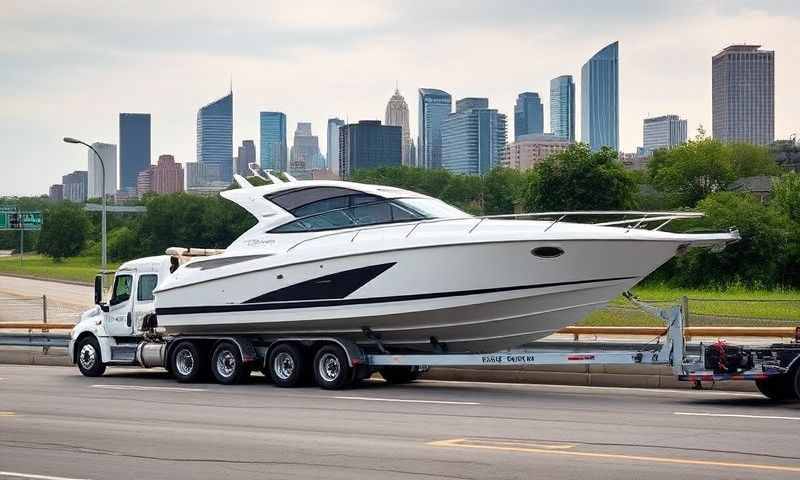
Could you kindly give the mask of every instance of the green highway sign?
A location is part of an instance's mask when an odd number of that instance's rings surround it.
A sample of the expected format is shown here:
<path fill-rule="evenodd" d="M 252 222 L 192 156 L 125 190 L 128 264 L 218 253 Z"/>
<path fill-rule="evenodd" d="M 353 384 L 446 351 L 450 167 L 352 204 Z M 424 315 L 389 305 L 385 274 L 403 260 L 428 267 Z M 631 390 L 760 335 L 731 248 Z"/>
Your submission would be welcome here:
<path fill-rule="evenodd" d="M 12 211 L 8 208 L 0 209 L 0 230 L 41 230 L 42 222 L 42 213 L 39 211 Z"/>

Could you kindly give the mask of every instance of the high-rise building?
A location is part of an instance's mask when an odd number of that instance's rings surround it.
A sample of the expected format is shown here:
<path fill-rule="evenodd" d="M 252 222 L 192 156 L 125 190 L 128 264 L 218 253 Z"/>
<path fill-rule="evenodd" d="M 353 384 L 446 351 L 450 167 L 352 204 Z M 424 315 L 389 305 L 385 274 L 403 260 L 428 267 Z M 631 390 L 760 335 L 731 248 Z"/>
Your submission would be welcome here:
<path fill-rule="evenodd" d="M 153 177 L 152 167 L 138 173 L 137 178 L 137 184 L 136 193 L 138 198 L 142 198 L 145 194 L 153 192 L 152 185 L 152 175 Z"/>
<path fill-rule="evenodd" d="M 597 150 L 606 145 L 618 151 L 619 141 L 619 103 L 618 42 L 613 42 L 598 52 L 584 64 L 581 70 L 581 141 L 588 144 L 593 150 Z"/>
<path fill-rule="evenodd" d="M 158 163 L 150 169 L 152 173 L 151 182 L 151 188 L 154 193 L 163 194 L 182 192 L 184 189 L 184 171 L 181 163 L 176 163 L 173 155 L 160 155 L 158 159 Z"/>
<path fill-rule="evenodd" d="M 571 141 L 575 141 L 575 86 L 571 75 L 563 75 L 550 80 L 550 130 L 553 135 L 567 139 Z"/>
<path fill-rule="evenodd" d="M 256 162 L 256 150 L 253 140 L 243 140 L 242 145 L 238 147 L 238 154 L 236 158 L 236 173 L 242 176 L 248 176 L 252 175 L 248 165 Z"/>
<path fill-rule="evenodd" d="M 84 203 L 87 199 L 88 175 L 88 171 L 75 171 L 62 177 L 63 193 L 63 199 L 66 200 L 77 203 Z"/>
<path fill-rule="evenodd" d="M 136 191 L 137 177 L 139 172 L 149 168 L 151 161 L 151 115 L 147 113 L 120 113 L 119 118 L 119 189 L 128 189 Z M 117 184 L 115 172 L 114 182 L 115 188 Z"/>
<path fill-rule="evenodd" d="M 54 184 L 50 186 L 48 193 L 48 198 L 53 201 L 61 201 L 64 199 L 63 195 L 64 189 L 62 184 Z"/>
<path fill-rule="evenodd" d="M 441 167 L 454 173 L 477 175 L 483 175 L 500 164 L 506 146 L 507 136 L 506 116 L 495 109 L 489 109 L 487 98 L 466 98 L 456 102 L 456 112 L 448 115 L 441 125 L 442 149 Z"/>
<path fill-rule="evenodd" d="M 231 90 L 229 94 L 200 108 L 197 115 L 197 162 L 204 164 L 217 164 L 221 177 L 204 179 L 208 182 L 218 181 L 228 183 L 232 182 L 233 160 L 233 95 Z M 209 168 L 204 171 L 218 170 L 215 168 Z"/>
<path fill-rule="evenodd" d="M 90 148 L 88 151 L 88 183 L 87 198 L 101 198 L 103 187 L 103 166 L 105 167 L 105 194 L 108 196 L 113 196 L 117 189 L 117 144 L 97 143 L 92 143 L 92 147 L 100 154 L 103 162 L 102 167 L 100 160 L 94 152 Z"/>
<path fill-rule="evenodd" d="M 527 170 L 542 162 L 551 155 L 565 150 L 574 142 L 566 138 L 550 134 L 531 134 L 522 136 L 512 143 L 509 143 L 504 152 L 502 165 L 508 168 L 513 168 L 519 170 Z"/>
<path fill-rule="evenodd" d="M 230 183 L 221 180 L 222 176 L 222 164 L 214 162 L 190 162 L 186 164 L 186 191 L 194 193 L 209 193 L 221 191 L 228 187 Z"/>
<path fill-rule="evenodd" d="M 402 127 L 382 125 L 379 120 L 363 120 L 355 124 L 347 124 L 339 128 L 340 138 L 340 165 L 339 169 L 341 178 L 349 178 L 353 171 L 360 169 L 370 169 L 385 166 L 399 166 L 402 162 Z"/>
<path fill-rule="evenodd" d="M 418 120 L 417 161 L 417 168 L 441 168 L 442 143 L 441 132 L 441 124 L 451 112 L 452 106 L 452 99 L 449 93 L 440 90 L 422 87 L 419 91 Z"/>
<path fill-rule="evenodd" d="M 517 96 L 514 112 L 514 133 L 515 141 L 520 135 L 533 134 L 539 134 L 543 133 L 543 105 L 538 93 L 530 92 L 523 92 Z"/>
<path fill-rule="evenodd" d="M 680 119 L 678 115 L 664 115 L 658 117 L 646 118 L 643 122 L 643 153 L 648 156 L 654 151 L 658 149 L 667 149 L 687 142 L 687 120 Z"/>
<path fill-rule="evenodd" d="M 340 137 L 339 130 L 345 123 L 344 121 L 338 118 L 329 118 L 327 124 L 327 146 L 326 157 L 328 168 L 334 175 L 338 176 L 339 172 L 339 166 L 340 162 L 339 155 L 339 141 Z"/>
<path fill-rule="evenodd" d="M 759 45 L 730 45 L 712 58 L 712 138 L 725 142 L 739 142 L 763 145 L 769 145 L 774 139 L 774 51 L 761 50 Z"/>
<path fill-rule="evenodd" d="M 294 135 L 294 141 L 290 153 L 289 172 L 295 177 L 304 179 L 309 178 L 311 170 L 325 169 L 324 160 L 320 151 L 318 137 L 313 135 L 312 130 L 311 123 L 307 122 L 298 122 Z"/>
<path fill-rule="evenodd" d="M 400 126 L 402 129 L 402 165 L 409 166 L 414 166 L 416 162 L 415 158 L 411 156 L 411 141 L 409 125 L 409 110 L 408 105 L 403 97 L 397 88 L 387 104 L 384 124 L 388 126 Z"/>
<path fill-rule="evenodd" d="M 287 171 L 288 165 L 288 152 L 286 115 L 281 112 L 260 112 L 260 165 L 263 170 Z"/>

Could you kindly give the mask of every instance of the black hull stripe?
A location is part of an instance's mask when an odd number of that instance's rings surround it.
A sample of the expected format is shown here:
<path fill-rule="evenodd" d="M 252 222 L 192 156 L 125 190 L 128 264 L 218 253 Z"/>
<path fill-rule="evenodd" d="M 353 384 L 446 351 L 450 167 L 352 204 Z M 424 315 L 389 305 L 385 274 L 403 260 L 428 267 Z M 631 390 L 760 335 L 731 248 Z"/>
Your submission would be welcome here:
<path fill-rule="evenodd" d="M 628 280 L 638 278 L 635 276 L 618 277 L 527 285 L 470 290 L 381 297 L 377 297 L 350 299 L 334 299 L 303 301 L 273 302 L 199 306 L 174 307 L 156 308 L 156 315 L 167 315 L 261 311 L 322 307 L 384 303 L 452 297 L 494 293 L 572 285 Z"/>

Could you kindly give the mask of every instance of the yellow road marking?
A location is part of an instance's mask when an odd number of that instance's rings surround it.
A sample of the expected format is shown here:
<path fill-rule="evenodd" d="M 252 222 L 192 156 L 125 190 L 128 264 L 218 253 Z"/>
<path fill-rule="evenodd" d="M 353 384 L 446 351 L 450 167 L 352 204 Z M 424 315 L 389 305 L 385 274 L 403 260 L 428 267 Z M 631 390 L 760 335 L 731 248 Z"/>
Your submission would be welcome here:
<path fill-rule="evenodd" d="M 0 411 L 0 416 L 15 416 L 15 412 L 5 411 Z"/>
<path fill-rule="evenodd" d="M 509 442 L 499 442 L 479 440 L 471 440 L 462 438 L 429 442 L 428 445 L 439 447 L 472 448 L 493 450 L 564 455 L 579 457 L 624 460 L 629 460 L 660 463 L 725 467 L 731 468 L 765 470 L 788 472 L 800 472 L 800 466 L 796 467 L 780 465 L 754 464 L 701 460 L 682 459 L 648 456 L 570 451 L 573 445 L 550 445 L 540 446 L 532 444 Z"/>

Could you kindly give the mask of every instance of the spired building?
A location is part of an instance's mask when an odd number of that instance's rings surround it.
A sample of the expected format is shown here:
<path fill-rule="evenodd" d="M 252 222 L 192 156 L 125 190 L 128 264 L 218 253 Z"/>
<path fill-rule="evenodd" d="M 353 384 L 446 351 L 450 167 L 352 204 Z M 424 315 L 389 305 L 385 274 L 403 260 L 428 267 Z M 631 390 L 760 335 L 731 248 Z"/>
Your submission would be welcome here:
<path fill-rule="evenodd" d="M 647 118 L 643 120 L 643 153 L 649 156 L 654 151 L 660 149 L 666 149 L 686 143 L 687 139 L 687 120 L 680 119 L 678 115 L 665 115 L 657 117 Z"/>
<path fill-rule="evenodd" d="M 339 141 L 340 137 L 339 130 L 345 123 L 344 121 L 338 118 L 329 118 L 327 124 L 327 144 L 326 159 L 329 169 L 334 176 L 338 177 L 340 160 L 339 157 L 339 149 L 340 151 Z"/>
<path fill-rule="evenodd" d="M 442 148 L 442 167 L 447 170 L 458 174 L 482 175 L 499 165 L 503 157 L 507 139 L 507 133 L 506 116 L 495 109 L 488 108 L 488 98 L 463 98 L 456 103 L 456 112 L 451 114 L 441 124 Z"/>
<path fill-rule="evenodd" d="M 119 189 L 135 192 L 137 184 L 137 177 L 138 173 L 149 168 L 151 161 L 151 115 L 146 113 L 119 113 L 119 167 L 120 173 Z M 116 186 L 116 172 L 114 182 Z"/>
<path fill-rule="evenodd" d="M 602 146 L 607 146 L 617 150 L 619 145 L 619 119 L 618 42 L 614 42 L 602 49 L 586 62 L 581 69 L 581 141 L 591 146 L 592 150 L 599 150 Z"/>
<path fill-rule="evenodd" d="M 774 51 L 761 50 L 759 45 L 730 45 L 712 58 L 712 138 L 725 142 L 740 142 L 761 145 L 767 145 L 774 141 Z"/>
<path fill-rule="evenodd" d="M 401 156 L 403 166 L 414 166 L 416 162 L 415 158 L 411 156 L 412 150 L 409 123 L 409 109 L 404 97 L 400 94 L 397 88 L 387 104 L 385 115 L 385 125 L 390 126 L 400 126 L 402 129 L 402 151 Z"/>
<path fill-rule="evenodd" d="M 251 163 L 256 163 L 256 150 L 253 140 L 243 140 L 242 145 L 238 147 L 238 154 L 236 158 L 236 173 L 245 177 L 252 175 L 248 166 Z"/>
<path fill-rule="evenodd" d="M 417 167 L 429 169 L 441 167 L 442 145 L 441 124 L 451 112 L 452 106 L 452 99 L 449 93 L 440 90 L 422 87 L 419 91 L 418 122 L 417 158 Z"/>
<path fill-rule="evenodd" d="M 288 153 L 287 132 L 286 115 L 281 112 L 260 112 L 260 165 L 263 170 L 287 171 L 288 163 Z"/>
<path fill-rule="evenodd" d="M 530 92 L 523 92 L 517 96 L 514 112 L 514 138 L 517 139 L 522 135 L 543 133 L 543 105 L 538 93 Z"/>
<path fill-rule="evenodd" d="M 104 143 L 93 143 L 92 146 L 101 156 L 105 170 L 105 192 L 106 196 L 113 196 L 117 189 L 117 145 Z M 100 160 L 90 148 L 88 151 L 88 163 L 87 198 L 101 198 L 103 187 L 103 171 Z"/>
<path fill-rule="evenodd" d="M 232 157 L 233 145 L 233 96 L 232 91 L 228 95 L 206 105 L 199 110 L 197 116 L 197 162 L 204 165 L 217 165 L 218 167 L 201 169 L 203 174 L 219 173 L 219 177 L 197 178 L 206 186 L 213 182 L 229 184 L 232 180 L 233 161 Z"/>
<path fill-rule="evenodd" d="M 318 137 L 313 135 L 311 123 L 307 122 L 298 122 L 294 135 L 294 142 L 290 152 L 289 173 L 300 179 L 305 179 L 310 178 L 311 172 L 313 170 L 325 169 L 324 160 L 320 151 Z"/>
<path fill-rule="evenodd" d="M 386 166 L 400 166 L 402 162 L 402 127 L 383 125 L 377 120 L 363 120 L 355 124 L 347 124 L 339 128 L 340 138 L 339 142 L 340 148 L 340 163 L 339 170 L 341 178 L 346 179 L 350 177 L 353 171 L 360 169 L 371 169 Z"/>
<path fill-rule="evenodd" d="M 550 80 L 550 130 L 553 135 L 575 142 L 575 86 L 571 75 L 563 75 Z"/>

